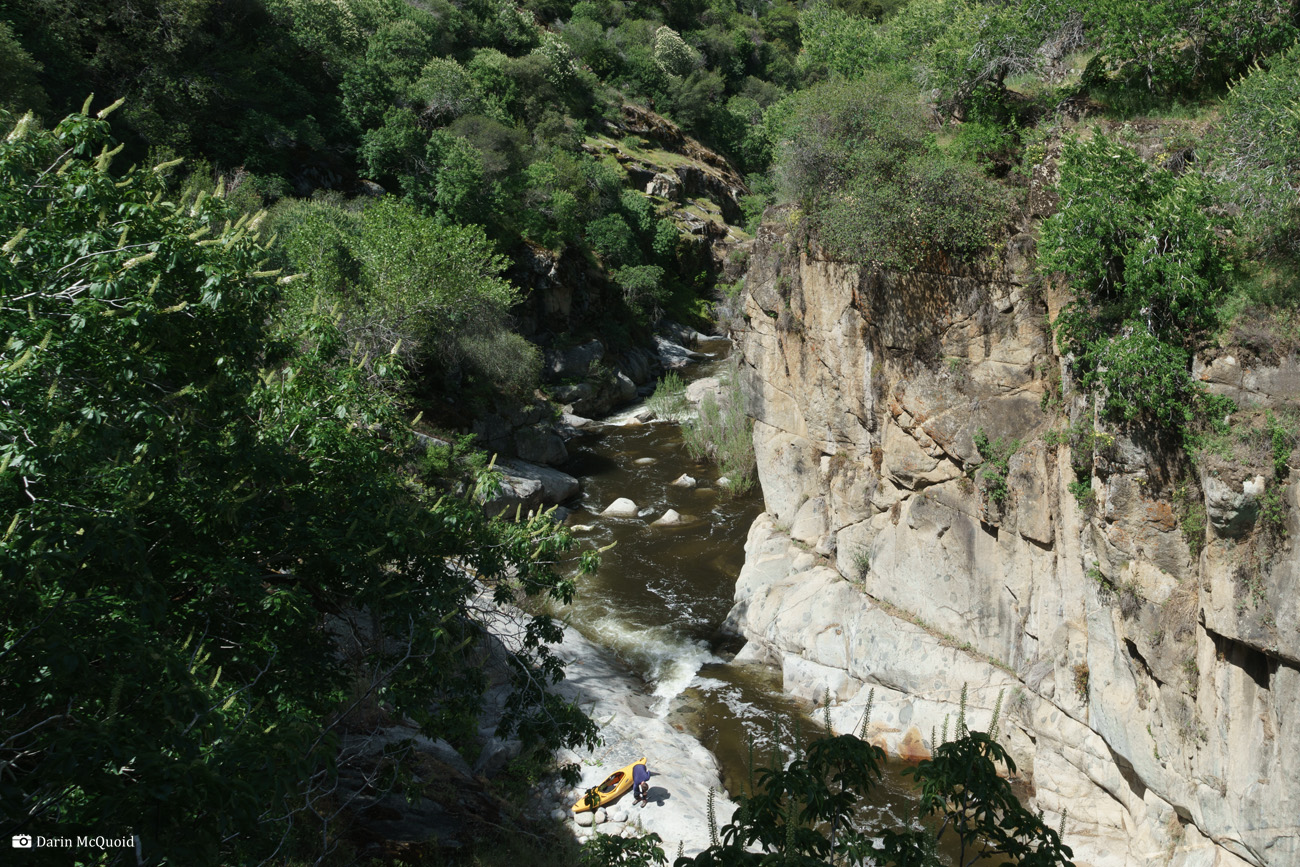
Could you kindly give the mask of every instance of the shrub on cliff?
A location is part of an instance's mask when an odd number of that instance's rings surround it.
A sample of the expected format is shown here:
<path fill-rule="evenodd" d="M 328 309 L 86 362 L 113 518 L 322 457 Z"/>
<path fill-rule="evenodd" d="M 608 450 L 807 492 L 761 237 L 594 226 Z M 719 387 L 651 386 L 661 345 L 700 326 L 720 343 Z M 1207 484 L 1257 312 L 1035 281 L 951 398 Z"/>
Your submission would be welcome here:
<path fill-rule="evenodd" d="M 832 255 L 885 268 L 907 270 L 936 251 L 967 256 L 977 254 L 992 242 L 1008 212 L 1008 194 L 973 161 L 943 151 L 935 143 L 925 111 L 913 89 L 885 75 L 876 74 L 853 82 L 826 82 L 794 97 L 778 139 L 778 170 L 788 196 L 803 205 L 818 236 Z"/>
<path fill-rule="evenodd" d="M 1264 254 L 1300 259 L 1300 43 L 1283 55 L 1272 59 L 1267 69 L 1258 67 L 1234 87 L 1226 101 L 1212 156 L 1215 173 L 1221 178 L 1231 200 L 1242 209 L 1243 223 Z"/>
<path fill-rule="evenodd" d="M 1219 236 L 1224 221 L 1211 213 L 1208 184 L 1198 175 L 1149 166 L 1132 149 L 1099 135 L 1087 141 L 1067 141 L 1060 160 L 1060 210 L 1043 224 L 1039 268 L 1045 273 L 1067 276 L 1076 295 L 1056 320 L 1057 340 L 1063 352 L 1070 354 L 1080 385 L 1104 391 L 1109 412 L 1125 420 L 1146 418 L 1166 426 L 1178 426 L 1191 419 L 1194 407 L 1190 362 L 1194 337 L 1214 325 L 1230 267 L 1227 252 Z"/>

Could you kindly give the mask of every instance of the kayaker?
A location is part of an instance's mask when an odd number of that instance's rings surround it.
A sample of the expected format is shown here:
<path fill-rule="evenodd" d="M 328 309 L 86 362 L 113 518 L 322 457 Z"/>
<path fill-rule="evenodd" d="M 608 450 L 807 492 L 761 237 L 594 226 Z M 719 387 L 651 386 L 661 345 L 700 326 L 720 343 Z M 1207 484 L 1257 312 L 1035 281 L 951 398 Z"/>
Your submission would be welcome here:
<path fill-rule="evenodd" d="M 643 807 L 648 803 L 649 779 L 650 775 L 644 762 L 634 765 L 632 778 L 633 782 L 634 804 L 638 804 Z"/>

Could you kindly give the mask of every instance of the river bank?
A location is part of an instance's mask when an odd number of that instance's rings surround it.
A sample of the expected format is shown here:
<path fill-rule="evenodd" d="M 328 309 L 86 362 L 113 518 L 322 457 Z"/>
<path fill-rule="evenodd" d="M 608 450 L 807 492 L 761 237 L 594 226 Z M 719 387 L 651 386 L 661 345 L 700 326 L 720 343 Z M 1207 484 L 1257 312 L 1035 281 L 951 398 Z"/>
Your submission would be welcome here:
<path fill-rule="evenodd" d="M 603 745 L 592 751 L 561 750 L 556 759 L 581 765 L 582 777 L 579 786 L 571 788 L 558 783 L 549 784 L 542 790 L 539 811 L 565 822 L 580 841 L 598 833 L 628 836 L 649 832 L 658 833 L 669 856 L 680 848 L 689 856 L 709 846 L 710 835 L 707 808 L 710 788 L 716 792 L 714 807 L 718 825 L 726 824 L 737 806 L 726 797 L 716 759 L 697 739 L 679 730 L 655 712 L 656 697 L 608 652 L 569 627 L 555 651 L 566 662 L 566 677 L 557 691 L 577 704 L 599 724 Z M 571 807 L 589 787 L 599 784 L 607 775 L 641 757 L 647 757 L 651 780 L 648 806 L 634 807 L 628 795 L 596 813 L 573 814 Z"/>

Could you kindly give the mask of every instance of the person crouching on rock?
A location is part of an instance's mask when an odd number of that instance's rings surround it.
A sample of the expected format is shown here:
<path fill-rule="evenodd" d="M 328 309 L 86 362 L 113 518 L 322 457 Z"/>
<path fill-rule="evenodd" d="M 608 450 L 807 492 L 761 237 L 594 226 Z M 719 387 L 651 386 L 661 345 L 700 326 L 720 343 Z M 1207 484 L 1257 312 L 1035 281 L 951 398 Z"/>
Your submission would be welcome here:
<path fill-rule="evenodd" d="M 633 768 L 633 784 L 634 804 L 638 804 L 643 807 L 648 803 L 649 779 L 649 773 L 644 763 L 638 763 Z"/>

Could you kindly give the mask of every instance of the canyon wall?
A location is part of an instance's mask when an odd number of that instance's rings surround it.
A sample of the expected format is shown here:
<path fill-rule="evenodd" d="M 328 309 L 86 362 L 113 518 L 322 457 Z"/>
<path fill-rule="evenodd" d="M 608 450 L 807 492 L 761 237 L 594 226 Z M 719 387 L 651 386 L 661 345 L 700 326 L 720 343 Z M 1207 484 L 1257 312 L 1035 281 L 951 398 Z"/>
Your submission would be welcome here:
<path fill-rule="evenodd" d="M 1073 389 L 1049 331 L 1066 294 L 1034 276 L 1034 239 L 1019 233 L 990 261 L 968 266 L 936 258 L 903 275 L 827 260 L 799 228 L 796 211 L 771 211 L 751 254 L 739 340 L 766 511 L 752 527 L 729 625 L 749 640 L 740 658 L 780 666 L 787 691 L 818 701 L 829 689 L 836 728 L 853 730 L 873 689 L 871 738 L 894 754 L 924 758 L 954 719 L 965 686 L 972 729 L 984 727 L 1001 695 L 1001 732 L 1029 792 L 1054 826 L 1065 812 L 1065 837 L 1081 867 L 1300 866 L 1300 585 L 1292 542 L 1299 530 L 1295 455 L 1234 445 L 1261 440 L 1250 431 L 1296 404 L 1300 378 L 1294 358 L 1264 360 L 1227 346 L 1197 360 L 1196 372 L 1212 391 L 1231 395 L 1241 407 L 1218 453 L 1192 461 L 1168 435 L 1102 422 L 1095 399 Z"/>

